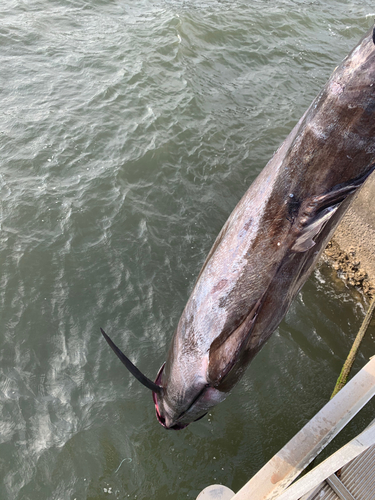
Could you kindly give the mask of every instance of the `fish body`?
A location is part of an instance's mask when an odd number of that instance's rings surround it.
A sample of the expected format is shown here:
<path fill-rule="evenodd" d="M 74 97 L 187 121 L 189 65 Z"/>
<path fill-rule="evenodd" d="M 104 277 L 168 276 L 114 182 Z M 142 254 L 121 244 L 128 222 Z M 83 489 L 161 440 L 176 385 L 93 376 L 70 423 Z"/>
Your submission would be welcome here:
<path fill-rule="evenodd" d="M 249 363 L 276 329 L 294 298 L 310 274 L 336 227 L 356 194 L 375 167 L 375 47 L 372 29 L 336 69 L 323 89 L 237 205 L 219 234 L 200 272 L 172 339 L 166 362 L 160 370 L 155 382 L 148 381 L 145 385 L 152 390 L 158 420 L 167 429 L 180 429 L 197 420 L 225 398 L 244 373 Z"/>
<path fill-rule="evenodd" d="M 324 88 L 237 205 L 219 234 L 204 264 L 173 336 L 166 363 L 156 381 L 165 391 L 154 396 L 158 419 L 166 428 L 181 428 L 200 417 L 224 398 L 242 376 L 249 363 L 275 330 L 287 311 L 292 301 L 308 277 L 357 191 L 374 169 L 375 159 L 375 48 L 371 31 L 334 72 Z"/>

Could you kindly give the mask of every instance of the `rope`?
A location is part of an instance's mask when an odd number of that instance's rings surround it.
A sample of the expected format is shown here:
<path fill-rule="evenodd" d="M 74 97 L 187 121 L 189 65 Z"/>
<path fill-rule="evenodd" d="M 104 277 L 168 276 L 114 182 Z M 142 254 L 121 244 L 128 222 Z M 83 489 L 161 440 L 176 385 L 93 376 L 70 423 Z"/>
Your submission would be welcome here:
<path fill-rule="evenodd" d="M 375 294 L 373 297 L 366 315 L 360 328 L 347 358 L 344 364 L 340 374 L 337 380 L 336 385 L 332 394 L 331 399 L 343 388 L 346 383 L 355 358 L 357 352 L 363 338 L 371 321 L 372 317 L 375 307 Z"/>

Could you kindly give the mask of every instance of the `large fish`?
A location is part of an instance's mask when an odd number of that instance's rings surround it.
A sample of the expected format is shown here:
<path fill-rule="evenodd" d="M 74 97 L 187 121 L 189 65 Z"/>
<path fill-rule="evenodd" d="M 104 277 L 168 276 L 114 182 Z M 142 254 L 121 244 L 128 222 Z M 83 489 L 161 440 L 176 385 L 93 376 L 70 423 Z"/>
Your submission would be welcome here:
<path fill-rule="evenodd" d="M 155 383 L 144 376 L 113 343 L 102 329 L 103 334 L 110 346 L 135 376 L 152 391 L 158 420 L 167 429 L 181 429 L 200 418 L 219 402 L 223 401 L 242 376 L 248 364 L 269 338 L 284 316 L 294 298 L 310 274 L 328 241 L 356 193 L 375 168 L 375 31 L 371 30 L 334 72 L 324 88 L 235 208 L 219 234 L 201 270 L 173 337 L 166 362 L 159 371 Z"/>

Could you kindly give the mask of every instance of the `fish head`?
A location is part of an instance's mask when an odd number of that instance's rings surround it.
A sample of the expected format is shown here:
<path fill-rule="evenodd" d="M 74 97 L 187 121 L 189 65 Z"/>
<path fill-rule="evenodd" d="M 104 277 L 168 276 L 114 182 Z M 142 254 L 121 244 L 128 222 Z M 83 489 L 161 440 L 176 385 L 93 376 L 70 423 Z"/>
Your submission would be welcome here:
<path fill-rule="evenodd" d="M 183 429 L 192 422 L 199 420 L 215 406 L 225 400 L 231 390 L 242 376 L 248 361 L 248 351 L 246 347 L 247 338 L 254 325 L 259 307 L 261 301 L 257 301 L 248 315 L 230 335 L 218 336 L 208 347 L 206 351 L 202 351 L 202 345 L 197 342 L 192 341 L 193 335 L 180 334 L 185 330 L 183 318 L 178 327 L 173 338 L 166 362 L 161 368 L 155 381 L 156 385 L 162 387 L 162 391 L 153 393 L 157 419 L 162 426 L 168 429 Z"/>
<path fill-rule="evenodd" d="M 171 355 L 161 368 L 156 378 L 155 383 L 164 389 L 159 393 L 153 392 L 153 397 L 157 420 L 166 429 L 180 430 L 186 427 L 192 422 L 196 421 L 202 418 L 215 406 L 226 398 L 227 393 L 222 391 L 217 388 L 208 380 L 207 373 L 208 356 L 199 359 L 199 364 L 196 359 L 189 363 L 184 363 L 184 369 L 181 370 L 181 365 L 172 362 Z"/>
<path fill-rule="evenodd" d="M 114 343 L 102 328 L 101 333 L 113 351 L 134 377 L 152 392 L 158 421 L 164 428 L 177 430 L 185 428 L 188 424 L 201 418 L 214 406 L 225 399 L 227 395 L 208 380 L 208 355 L 201 358 L 189 356 L 183 356 L 180 365 L 181 351 L 173 349 L 174 343 L 172 343 L 167 362 L 163 364 L 154 382 L 147 378 Z"/>

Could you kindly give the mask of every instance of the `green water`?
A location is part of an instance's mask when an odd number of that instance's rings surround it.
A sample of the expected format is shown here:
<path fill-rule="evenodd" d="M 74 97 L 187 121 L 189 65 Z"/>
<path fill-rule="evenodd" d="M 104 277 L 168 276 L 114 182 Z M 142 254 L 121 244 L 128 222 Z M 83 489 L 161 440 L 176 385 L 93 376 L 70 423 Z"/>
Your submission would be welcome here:
<path fill-rule="evenodd" d="M 222 483 L 236 491 L 328 400 L 344 360 L 365 313 L 366 302 L 356 290 L 347 288 L 326 265 L 320 266 L 302 290 L 276 333 L 252 364 L 233 394 L 207 417 L 180 432 L 165 431 L 156 421 L 150 393 L 131 379 L 100 336 L 101 325 L 151 379 L 165 359 L 170 339 L 204 258 L 231 210 L 319 91 L 332 71 L 372 24 L 375 13 L 371 0 L 353 1 L 165 1 L 3 0 L 0 5 L 0 190 L 1 194 L 0 229 L 0 500 L 193 499 L 207 484 Z M 335 442 L 335 447 L 362 430 L 374 414 L 375 404 L 369 404 Z M 375 326 L 370 328 L 354 370 L 358 371 L 374 353 Z"/>

